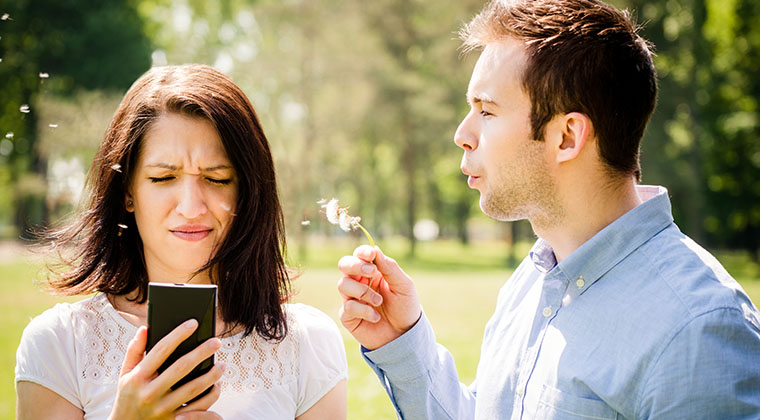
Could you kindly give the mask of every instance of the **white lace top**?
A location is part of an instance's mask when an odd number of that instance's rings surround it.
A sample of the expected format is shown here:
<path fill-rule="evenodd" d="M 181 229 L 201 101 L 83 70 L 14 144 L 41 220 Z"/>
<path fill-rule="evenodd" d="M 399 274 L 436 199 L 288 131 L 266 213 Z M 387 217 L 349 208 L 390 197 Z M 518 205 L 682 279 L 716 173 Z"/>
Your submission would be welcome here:
<path fill-rule="evenodd" d="M 254 333 L 244 338 L 240 334 L 222 339 L 222 347 L 215 355 L 215 359 L 226 363 L 226 370 L 221 382 L 221 396 L 211 409 L 226 419 L 293 419 L 306 411 L 347 375 L 347 363 L 342 339 L 335 323 L 318 309 L 302 304 L 285 304 L 290 333 L 279 343 L 266 341 Z M 85 412 L 85 419 L 106 419 L 110 413 L 116 393 L 119 373 L 127 345 L 138 329 L 117 313 L 103 294 L 72 304 L 58 304 L 32 320 L 25 329 L 17 353 L 15 381 L 31 381 L 52 390 Z"/>

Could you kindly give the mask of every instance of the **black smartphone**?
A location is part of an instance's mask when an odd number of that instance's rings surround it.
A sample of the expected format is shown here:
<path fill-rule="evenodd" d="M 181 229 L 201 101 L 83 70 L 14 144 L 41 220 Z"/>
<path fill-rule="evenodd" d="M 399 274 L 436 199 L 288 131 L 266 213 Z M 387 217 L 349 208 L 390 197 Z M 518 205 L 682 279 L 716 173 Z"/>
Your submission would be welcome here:
<path fill-rule="evenodd" d="M 196 319 L 198 327 L 190 337 L 180 344 L 161 366 L 157 372 L 162 372 L 178 359 L 208 339 L 215 336 L 216 314 L 217 304 L 216 300 L 217 290 L 217 285 L 161 283 L 150 282 L 148 286 L 148 339 L 146 351 L 150 351 L 162 338 L 178 326 L 192 318 Z M 176 389 L 195 378 L 209 371 L 214 365 L 213 355 L 194 368 L 189 374 L 173 385 L 171 389 Z M 196 399 L 210 390 L 210 388 L 196 398 Z"/>

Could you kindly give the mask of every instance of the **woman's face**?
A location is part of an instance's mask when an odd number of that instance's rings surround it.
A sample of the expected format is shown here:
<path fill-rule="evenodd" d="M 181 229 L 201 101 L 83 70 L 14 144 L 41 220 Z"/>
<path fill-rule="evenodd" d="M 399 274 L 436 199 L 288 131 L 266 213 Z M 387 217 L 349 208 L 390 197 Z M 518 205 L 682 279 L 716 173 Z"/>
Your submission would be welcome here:
<path fill-rule="evenodd" d="M 225 152 L 219 133 L 207 119 L 174 113 L 168 113 L 158 118 L 144 135 L 126 199 L 126 209 L 134 213 L 139 233 L 143 243 L 146 266 L 150 282 L 187 282 L 192 274 L 207 262 L 226 235 L 234 216 L 237 199 L 237 175 Z M 208 282 L 208 274 L 193 277 L 192 282 Z"/>

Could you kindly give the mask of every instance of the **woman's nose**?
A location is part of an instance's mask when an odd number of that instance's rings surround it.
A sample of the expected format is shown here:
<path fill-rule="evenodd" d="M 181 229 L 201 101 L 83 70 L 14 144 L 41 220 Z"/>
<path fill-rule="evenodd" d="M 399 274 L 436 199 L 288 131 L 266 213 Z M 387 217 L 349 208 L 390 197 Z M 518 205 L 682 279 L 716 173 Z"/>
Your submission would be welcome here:
<path fill-rule="evenodd" d="M 208 210 L 202 187 L 200 184 L 201 180 L 196 176 L 188 176 L 183 181 L 179 192 L 179 196 L 177 200 L 176 212 L 187 219 L 195 219 L 205 214 Z"/>

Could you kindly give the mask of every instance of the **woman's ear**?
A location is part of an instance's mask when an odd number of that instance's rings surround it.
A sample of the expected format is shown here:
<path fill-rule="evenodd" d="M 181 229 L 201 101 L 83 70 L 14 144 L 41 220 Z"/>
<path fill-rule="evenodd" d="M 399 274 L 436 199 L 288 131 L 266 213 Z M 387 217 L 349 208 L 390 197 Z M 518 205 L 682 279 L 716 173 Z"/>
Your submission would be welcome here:
<path fill-rule="evenodd" d="M 566 162 L 578 157 L 583 150 L 591 136 L 592 130 L 592 124 L 590 119 L 587 115 L 577 112 L 571 112 L 560 117 L 559 126 L 561 137 L 556 156 L 558 162 Z"/>
<path fill-rule="evenodd" d="M 125 198 L 125 209 L 129 212 L 134 212 L 134 203 L 132 197 L 130 193 L 126 193 Z"/>

